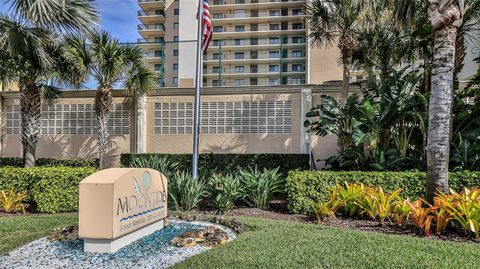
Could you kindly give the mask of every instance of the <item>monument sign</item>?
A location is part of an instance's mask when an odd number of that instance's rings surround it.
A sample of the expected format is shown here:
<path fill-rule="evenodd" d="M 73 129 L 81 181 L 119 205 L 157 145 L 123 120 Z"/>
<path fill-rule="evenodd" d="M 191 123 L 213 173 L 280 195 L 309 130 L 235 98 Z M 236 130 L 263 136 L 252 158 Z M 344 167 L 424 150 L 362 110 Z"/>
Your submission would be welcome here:
<path fill-rule="evenodd" d="M 113 168 L 100 171 L 87 177 L 80 183 L 79 212 L 79 236 L 85 240 L 84 248 L 86 252 L 93 252 L 112 253 L 138 239 L 163 228 L 164 220 L 167 216 L 167 178 L 156 170 L 144 168 Z"/>

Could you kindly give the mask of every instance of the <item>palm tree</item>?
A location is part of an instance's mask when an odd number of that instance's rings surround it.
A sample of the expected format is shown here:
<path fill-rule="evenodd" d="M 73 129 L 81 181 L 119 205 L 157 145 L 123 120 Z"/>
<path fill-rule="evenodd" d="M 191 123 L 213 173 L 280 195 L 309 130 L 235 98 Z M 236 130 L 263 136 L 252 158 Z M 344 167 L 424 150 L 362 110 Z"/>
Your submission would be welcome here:
<path fill-rule="evenodd" d="M 60 46 L 58 42 L 58 37 L 63 32 L 88 31 L 98 19 L 97 13 L 90 0 L 68 0 L 64 1 L 42 0 L 10 0 L 5 2 L 11 3 L 12 16 L 0 15 L 0 62 L 7 63 L 0 66 L 1 79 L 7 81 L 17 81 L 20 89 L 20 96 L 23 155 L 25 167 L 35 166 L 35 153 L 40 127 L 41 110 L 42 100 L 50 101 L 58 95 L 60 91 L 44 82 L 55 77 L 58 73 L 55 69 L 58 58 Z"/>
<path fill-rule="evenodd" d="M 429 106 L 429 114 L 427 144 L 427 171 L 426 198 L 431 204 L 437 192 L 449 193 L 448 178 L 451 134 L 452 130 L 452 120 L 451 120 L 454 83 L 456 46 L 460 27 L 469 19 L 464 17 L 469 11 L 478 7 L 477 0 L 397 0 L 395 4 L 397 17 L 404 21 L 414 21 L 417 14 L 427 13 L 434 32 L 434 48 L 431 75 L 431 88 Z"/>
<path fill-rule="evenodd" d="M 355 34 L 358 28 L 360 19 L 362 12 L 362 8 L 361 1 L 349 0 L 312 0 L 306 7 L 306 21 L 312 46 L 332 47 L 336 43 L 341 53 L 341 60 L 343 67 L 343 83 L 342 98 L 345 102 L 348 98 L 349 80 L 353 54 L 357 46 Z"/>
<path fill-rule="evenodd" d="M 105 168 L 105 156 L 108 144 L 108 126 L 109 114 L 111 110 L 113 101 L 112 92 L 113 88 L 119 83 L 123 83 L 124 87 L 135 97 L 140 97 L 148 91 L 156 86 L 157 79 L 155 74 L 147 67 L 143 64 L 142 59 L 143 54 L 141 49 L 137 46 L 124 45 L 110 35 L 106 32 L 96 33 L 91 35 L 91 44 L 87 44 L 82 37 L 74 36 L 67 37 L 66 41 L 69 45 L 69 49 L 65 50 L 65 58 L 76 63 L 74 70 L 70 74 L 83 74 L 78 77 L 77 84 L 81 85 L 90 74 L 98 84 L 95 100 L 95 110 L 98 122 L 99 169 Z"/>

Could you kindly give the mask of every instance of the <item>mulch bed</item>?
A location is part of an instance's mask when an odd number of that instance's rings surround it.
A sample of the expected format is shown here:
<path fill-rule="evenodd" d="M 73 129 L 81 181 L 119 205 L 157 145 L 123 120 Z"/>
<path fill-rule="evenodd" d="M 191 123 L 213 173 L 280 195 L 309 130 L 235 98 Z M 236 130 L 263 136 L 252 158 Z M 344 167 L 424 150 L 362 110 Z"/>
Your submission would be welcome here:
<path fill-rule="evenodd" d="M 479 241 L 474 239 L 462 231 L 458 230 L 453 227 L 448 227 L 446 231 L 441 235 L 437 236 L 433 225 L 430 237 L 426 237 L 422 234 L 418 233 L 413 225 L 408 225 L 403 228 L 393 224 L 384 225 L 380 225 L 378 221 L 374 221 L 367 219 L 360 219 L 340 217 L 326 219 L 319 223 L 314 216 L 299 214 L 288 214 L 287 202 L 284 196 L 279 196 L 272 199 L 269 210 L 264 210 L 248 207 L 245 205 L 241 205 L 228 212 L 221 214 L 224 216 L 240 216 L 291 221 L 307 224 L 319 224 L 330 227 L 372 232 L 378 232 L 386 234 L 406 236 L 410 236 L 435 240 L 475 243 L 479 243 Z M 198 209 L 191 214 L 210 215 L 218 214 L 210 201 L 206 200 L 200 204 Z"/>

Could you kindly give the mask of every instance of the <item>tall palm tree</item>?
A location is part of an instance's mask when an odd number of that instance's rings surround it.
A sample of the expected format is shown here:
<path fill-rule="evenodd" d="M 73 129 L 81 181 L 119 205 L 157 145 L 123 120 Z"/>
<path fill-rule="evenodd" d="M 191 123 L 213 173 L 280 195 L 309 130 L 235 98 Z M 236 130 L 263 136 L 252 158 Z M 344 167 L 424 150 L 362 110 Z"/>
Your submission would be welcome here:
<path fill-rule="evenodd" d="M 58 37 L 63 32 L 89 31 L 94 23 L 98 21 L 98 15 L 91 0 L 66 0 L 62 1 L 50 0 L 7 0 L 6 3 L 11 3 L 11 16 L 0 14 L 0 62 L 9 64 L 0 66 L 2 79 L 8 81 L 17 81 L 20 89 L 21 123 L 21 139 L 23 147 L 23 155 L 25 167 L 35 166 L 35 153 L 40 127 L 41 110 L 42 100 L 50 100 L 58 95 L 58 90 L 44 83 L 59 73 L 55 70 L 59 48 Z"/>
<path fill-rule="evenodd" d="M 105 156 L 108 144 L 108 121 L 113 102 L 112 92 L 114 87 L 120 83 L 135 97 L 140 97 L 148 91 L 156 86 L 157 79 L 156 74 L 143 64 L 142 59 L 143 54 L 141 49 L 137 46 L 133 46 L 121 44 L 118 39 L 114 38 L 106 32 L 91 34 L 91 44 L 87 44 L 83 38 L 78 36 L 68 36 L 66 41 L 69 45 L 64 54 L 65 58 L 77 63 L 70 74 L 77 75 L 77 84 L 81 85 L 90 74 L 98 84 L 95 100 L 95 108 L 98 124 L 98 132 L 99 162 L 100 169 L 105 168 Z M 79 76 L 76 74 L 83 74 Z"/>
<path fill-rule="evenodd" d="M 427 171 L 426 198 L 428 202 L 432 203 L 437 191 L 445 193 L 449 193 L 448 181 L 448 177 L 452 120 L 451 120 L 455 66 L 456 45 L 460 27 L 469 19 L 464 17 L 471 8 L 479 7 L 474 3 L 479 0 L 395 0 L 397 17 L 404 21 L 415 21 L 416 14 L 427 13 L 432 27 L 434 31 L 434 46 L 432 67 L 431 74 L 431 88 L 429 106 L 429 114 L 427 144 Z"/>
<path fill-rule="evenodd" d="M 306 20 L 307 26 L 311 40 L 311 45 L 315 46 L 332 47 L 336 43 L 341 53 L 341 60 L 343 67 L 343 83 L 342 98 L 345 102 L 348 98 L 349 80 L 353 54 L 357 46 L 355 34 L 358 28 L 362 12 L 362 5 L 363 1 L 357 0 L 313 0 L 306 5 Z"/>

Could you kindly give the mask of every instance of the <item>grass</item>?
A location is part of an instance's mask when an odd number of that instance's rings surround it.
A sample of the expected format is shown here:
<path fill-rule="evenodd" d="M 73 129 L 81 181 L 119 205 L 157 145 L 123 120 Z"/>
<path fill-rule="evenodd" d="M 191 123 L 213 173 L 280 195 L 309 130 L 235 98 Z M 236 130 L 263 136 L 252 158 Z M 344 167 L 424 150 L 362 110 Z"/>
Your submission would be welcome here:
<path fill-rule="evenodd" d="M 3 254 L 13 249 L 36 239 L 46 236 L 55 228 L 68 226 L 77 223 L 77 214 L 59 214 L 57 215 L 27 216 L 0 217 L 0 254 Z"/>
<path fill-rule="evenodd" d="M 302 224 L 284 221 L 267 220 L 241 217 L 240 220 L 245 224 L 252 227 L 252 231 L 243 234 L 227 246 L 208 251 L 179 264 L 174 268 L 338 268 L 480 268 L 480 244 L 448 242 L 411 237 L 390 235 L 333 228 L 310 224 Z M 47 234 L 55 227 L 66 226 L 77 222 L 77 215 L 50 215 L 46 216 L 9 217 L 0 218 L 0 253 L 5 252 L 30 241 Z"/>

